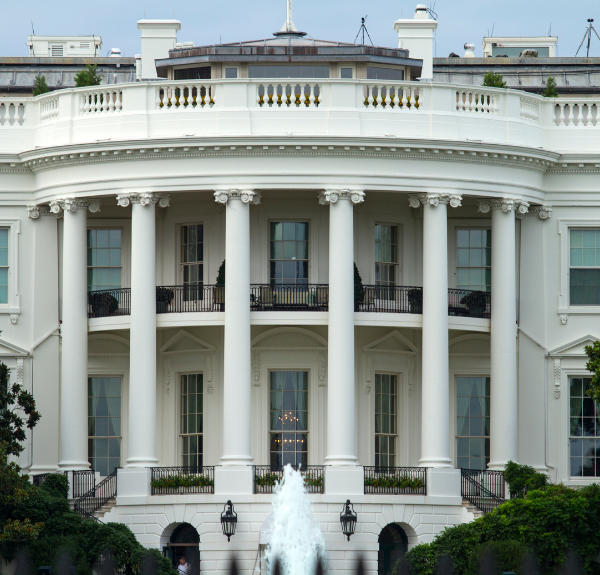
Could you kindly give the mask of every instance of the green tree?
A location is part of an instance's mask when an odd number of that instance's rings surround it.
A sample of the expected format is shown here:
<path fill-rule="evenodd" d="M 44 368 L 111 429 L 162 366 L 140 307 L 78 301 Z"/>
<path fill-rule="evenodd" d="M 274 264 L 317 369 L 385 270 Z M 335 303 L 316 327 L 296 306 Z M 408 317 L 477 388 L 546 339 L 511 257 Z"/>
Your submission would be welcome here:
<path fill-rule="evenodd" d="M 527 465 L 522 465 L 509 461 L 505 467 L 505 479 L 509 486 L 510 493 L 516 496 L 522 496 L 529 491 L 540 489 L 548 485 L 548 479 L 546 475 Z"/>
<path fill-rule="evenodd" d="M 362 278 L 356 265 L 354 262 L 354 282 L 355 300 L 355 304 L 363 303 L 365 290 L 364 290 Z"/>
<path fill-rule="evenodd" d="M 500 88 L 506 88 L 506 83 L 503 79 L 503 77 L 501 74 L 492 72 L 493 71 L 488 71 L 485 75 L 483 81 L 482 86 Z"/>
<path fill-rule="evenodd" d="M 596 341 L 591 345 L 585 346 L 585 352 L 589 358 L 586 364 L 586 369 L 593 373 L 587 393 L 598 403 L 600 400 L 600 341 Z"/>
<path fill-rule="evenodd" d="M 542 96 L 546 97 L 557 98 L 559 95 L 557 90 L 557 86 L 556 79 L 550 75 L 547 79 L 546 86 L 543 92 L 542 91 Z"/>
<path fill-rule="evenodd" d="M 50 92 L 50 89 L 47 84 L 45 76 L 37 76 L 34 81 L 33 94 L 34 97 L 42 94 Z"/>
<path fill-rule="evenodd" d="M 224 259 L 218 270 L 218 274 L 216 280 L 216 285 L 224 286 L 225 284 L 225 261 Z"/>
<path fill-rule="evenodd" d="M 85 68 L 75 75 L 74 79 L 75 81 L 76 87 L 80 87 L 93 86 L 100 85 L 102 80 L 101 76 L 97 72 L 97 64 L 87 64 Z"/>

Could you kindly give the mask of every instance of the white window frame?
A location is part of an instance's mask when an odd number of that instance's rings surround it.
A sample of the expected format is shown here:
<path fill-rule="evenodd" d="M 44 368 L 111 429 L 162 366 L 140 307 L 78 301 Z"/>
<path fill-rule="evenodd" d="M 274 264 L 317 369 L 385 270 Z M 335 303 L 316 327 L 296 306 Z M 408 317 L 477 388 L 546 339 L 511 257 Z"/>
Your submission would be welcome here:
<path fill-rule="evenodd" d="M 396 228 L 396 256 L 397 260 L 395 263 L 395 269 L 394 286 L 399 286 L 403 285 L 398 281 L 402 274 L 402 267 L 399 260 L 403 256 L 402 252 L 402 240 L 401 242 L 402 226 L 400 223 L 375 220 L 372 232 L 373 240 L 372 244 L 373 270 L 372 269 L 373 277 L 373 285 L 376 285 L 376 263 L 382 263 L 385 265 L 394 265 L 394 262 L 378 262 L 375 255 L 376 249 L 375 226 L 380 225 L 385 225 Z"/>
<path fill-rule="evenodd" d="M 337 78 L 345 81 L 349 81 L 354 80 L 357 78 L 356 66 L 354 63 L 340 63 L 338 66 L 337 74 Z M 352 78 L 350 79 L 345 78 L 341 78 L 341 72 L 342 68 L 348 68 L 352 70 Z"/>
<path fill-rule="evenodd" d="M 374 371 L 372 389 L 374 399 L 376 395 L 376 384 L 375 379 L 377 375 L 387 375 L 395 377 L 396 385 L 396 430 L 395 434 L 390 434 L 376 433 L 375 428 L 376 406 L 376 401 L 373 401 L 373 439 L 372 443 L 373 455 L 373 465 L 375 465 L 376 456 L 375 443 L 377 435 L 392 437 L 394 438 L 394 454 L 395 462 L 393 467 L 402 467 L 399 464 L 401 461 L 400 453 L 401 449 L 400 442 L 400 425 L 401 389 L 401 378 L 399 373 L 392 371 L 375 369 Z"/>
<path fill-rule="evenodd" d="M 177 267 L 175 271 L 175 284 L 183 286 L 183 268 L 184 262 L 182 262 L 181 245 L 182 238 L 181 236 L 183 227 L 194 226 L 203 226 L 203 258 L 202 262 L 203 270 L 203 274 L 202 281 L 203 285 L 207 284 L 206 277 L 207 279 L 207 239 L 206 235 L 207 227 L 204 221 L 195 221 L 189 222 L 183 221 L 181 222 L 177 222 L 175 226 L 176 237 L 175 241 L 176 247 L 176 257 L 175 259 Z M 214 285 L 214 284 L 208 281 L 208 285 Z"/>
<path fill-rule="evenodd" d="M 593 306 L 587 305 L 576 305 L 572 306 L 570 303 L 570 229 L 600 229 L 600 223 L 598 220 L 576 219 L 562 219 L 558 221 L 558 231 L 560 238 L 560 289 L 557 313 L 560 315 L 577 314 L 600 314 L 600 305 Z"/>
<path fill-rule="evenodd" d="M 8 229 L 8 302 L 5 304 L 0 304 L 0 314 L 21 314 L 20 303 L 20 297 L 18 280 L 19 276 L 19 272 L 18 268 L 19 260 L 18 242 L 21 229 L 20 220 L 0 220 L 0 228 Z"/>
<path fill-rule="evenodd" d="M 403 80 L 370 80 L 368 81 L 375 82 L 406 82 L 407 72 L 407 68 L 402 66 L 398 66 L 383 64 L 378 64 L 367 62 L 365 68 L 365 79 L 368 79 L 368 68 L 377 68 L 388 69 L 401 70 L 403 73 Z"/>
<path fill-rule="evenodd" d="M 491 218 L 487 219 L 482 219 L 473 220 L 459 219 L 454 220 L 448 219 L 448 236 L 447 240 L 448 244 L 448 287 L 451 289 L 457 289 L 457 271 L 458 263 L 457 259 L 458 255 L 457 250 L 457 229 L 482 230 L 492 230 L 493 234 Z M 493 270 L 493 261 L 492 268 Z"/>
<path fill-rule="evenodd" d="M 87 252 L 87 230 L 96 230 L 100 229 L 117 230 L 121 230 L 121 289 L 126 288 L 130 286 L 130 274 L 131 264 L 130 260 L 131 248 L 130 242 L 131 234 L 131 220 L 123 220 L 109 219 L 105 220 L 101 219 L 94 219 L 88 218 L 87 222 L 86 239 L 86 254 Z M 87 271 L 88 267 L 86 264 L 86 287 L 87 285 Z"/>
<path fill-rule="evenodd" d="M 404 233 L 410 235 L 413 230 L 410 219 L 403 216 L 383 218 L 377 217 L 382 214 L 373 214 L 365 218 L 367 227 L 355 217 L 354 249 L 355 259 L 359 272 L 366 256 L 368 263 L 368 275 L 362 275 L 363 285 L 375 285 L 375 224 L 382 224 L 397 226 L 397 251 L 398 261 L 396 271 L 396 286 L 414 286 L 418 285 L 416 265 L 412 251 L 413 245 L 404 241 Z M 414 265 L 407 265 L 410 261 Z M 366 231 L 368 236 L 363 235 Z M 368 252 L 364 253 L 366 248 Z"/>
<path fill-rule="evenodd" d="M 227 65 L 223 64 L 222 69 L 222 78 L 228 80 L 236 80 L 240 79 L 241 75 L 241 73 L 240 66 L 236 65 Z M 235 79 L 226 77 L 226 73 L 227 69 L 235 69 L 237 72 L 237 76 Z"/>
<path fill-rule="evenodd" d="M 201 435 L 203 440 L 202 457 L 202 467 L 206 466 L 205 458 L 206 454 L 204 438 L 205 434 L 205 404 L 206 400 L 205 377 L 204 369 L 197 370 L 191 369 L 190 370 L 176 371 L 175 377 L 177 378 L 176 391 L 177 395 L 176 402 L 176 428 L 175 432 L 176 438 L 176 459 L 175 466 L 182 466 L 183 460 L 183 446 L 181 429 L 182 407 L 181 401 L 182 385 L 182 377 L 189 375 L 198 375 L 202 377 L 203 414 L 203 422 L 202 433 L 197 435 Z"/>
<path fill-rule="evenodd" d="M 457 273 L 459 268 L 464 269 L 487 269 L 489 266 L 468 267 L 462 266 L 458 266 L 458 250 L 457 233 L 459 230 L 478 231 L 480 230 L 492 232 L 491 220 L 489 220 L 489 226 L 454 226 L 453 240 L 454 240 L 452 248 L 453 252 L 454 268 L 454 283 L 453 287 L 457 289 L 458 283 Z M 489 268 L 491 272 L 492 267 L 490 264 Z M 493 240 L 493 234 L 492 236 L 492 242 Z M 491 283 L 490 288 L 491 290 Z"/>

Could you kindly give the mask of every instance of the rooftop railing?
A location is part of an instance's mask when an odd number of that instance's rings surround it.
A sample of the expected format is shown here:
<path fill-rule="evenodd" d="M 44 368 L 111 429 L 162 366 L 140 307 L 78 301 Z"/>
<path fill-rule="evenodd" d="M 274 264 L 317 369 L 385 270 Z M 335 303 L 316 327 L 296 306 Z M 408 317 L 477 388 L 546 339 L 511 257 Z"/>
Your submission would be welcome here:
<path fill-rule="evenodd" d="M 450 84 L 417 82 L 326 79 L 222 79 L 216 80 L 141 82 L 60 90 L 36 97 L 5 97 L 0 104 L 0 151 L 16 153 L 31 149 L 108 141 L 112 142 L 145 139 L 147 134 L 158 133 L 165 138 L 203 137 L 276 135 L 347 136 L 377 138 L 401 137 L 464 142 L 469 140 L 573 152 L 589 152 L 589 140 L 578 137 L 581 129 L 600 129 L 600 97 L 580 97 L 551 99 L 520 91 Z M 154 153 L 150 150 L 142 146 L 145 154 Z M 83 155 L 98 154 L 88 150 Z M 352 108 L 357 114 L 347 115 Z"/>

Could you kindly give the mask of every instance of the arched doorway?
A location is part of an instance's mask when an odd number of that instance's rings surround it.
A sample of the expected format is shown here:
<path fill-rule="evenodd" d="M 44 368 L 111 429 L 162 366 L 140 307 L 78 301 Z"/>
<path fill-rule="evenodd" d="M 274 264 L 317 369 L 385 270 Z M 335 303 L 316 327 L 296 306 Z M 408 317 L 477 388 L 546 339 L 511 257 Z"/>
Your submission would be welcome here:
<path fill-rule="evenodd" d="M 404 530 L 398 524 L 388 524 L 381 532 L 379 538 L 378 567 L 378 575 L 390 575 L 396 563 L 408 551 L 408 538 Z"/>
<path fill-rule="evenodd" d="M 199 545 L 200 539 L 198 533 L 194 527 L 187 523 L 182 523 L 174 529 L 166 546 L 163 550 L 164 555 L 170 559 L 175 570 L 179 567 L 181 557 L 185 558 L 190 567 L 187 575 L 199 575 L 200 571 Z"/>

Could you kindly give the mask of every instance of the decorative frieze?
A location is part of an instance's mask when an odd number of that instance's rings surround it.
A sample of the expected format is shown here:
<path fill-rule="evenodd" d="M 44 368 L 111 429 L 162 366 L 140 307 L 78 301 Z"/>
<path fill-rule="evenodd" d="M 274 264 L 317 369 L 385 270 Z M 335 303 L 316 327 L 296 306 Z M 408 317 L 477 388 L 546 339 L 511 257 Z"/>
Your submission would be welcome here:
<path fill-rule="evenodd" d="M 462 196 L 458 194 L 438 193 L 423 193 L 419 194 L 413 194 L 409 195 L 409 204 L 411 208 L 417 209 L 422 206 L 428 205 L 432 207 L 436 207 L 440 205 L 449 205 L 453 208 L 457 208 L 462 206 Z"/>
<path fill-rule="evenodd" d="M 214 192 L 215 203 L 226 204 L 231 199 L 238 199 L 247 204 L 259 205 L 261 200 L 261 195 L 259 192 L 252 190 L 247 190 L 232 189 L 228 190 L 221 190 Z"/>
<path fill-rule="evenodd" d="M 128 193 L 126 194 L 121 194 L 117 196 L 117 204 L 122 207 L 127 207 L 132 204 L 137 203 L 143 206 L 156 205 L 161 208 L 166 208 L 170 206 L 170 194 L 146 193 Z"/>
<path fill-rule="evenodd" d="M 327 190 L 319 194 L 318 198 L 321 205 L 333 204 L 337 203 L 341 199 L 349 199 L 353 204 L 357 205 L 365 201 L 365 193 L 361 191 L 344 189 L 339 190 Z"/>
<path fill-rule="evenodd" d="M 492 210 L 501 210 L 505 213 L 513 212 L 514 211 L 519 215 L 523 215 L 527 213 L 529 209 L 529 203 L 520 199 L 510 198 L 505 198 L 499 199 L 491 198 L 491 199 L 478 200 L 479 206 L 478 211 L 482 213 L 488 213 Z"/>

